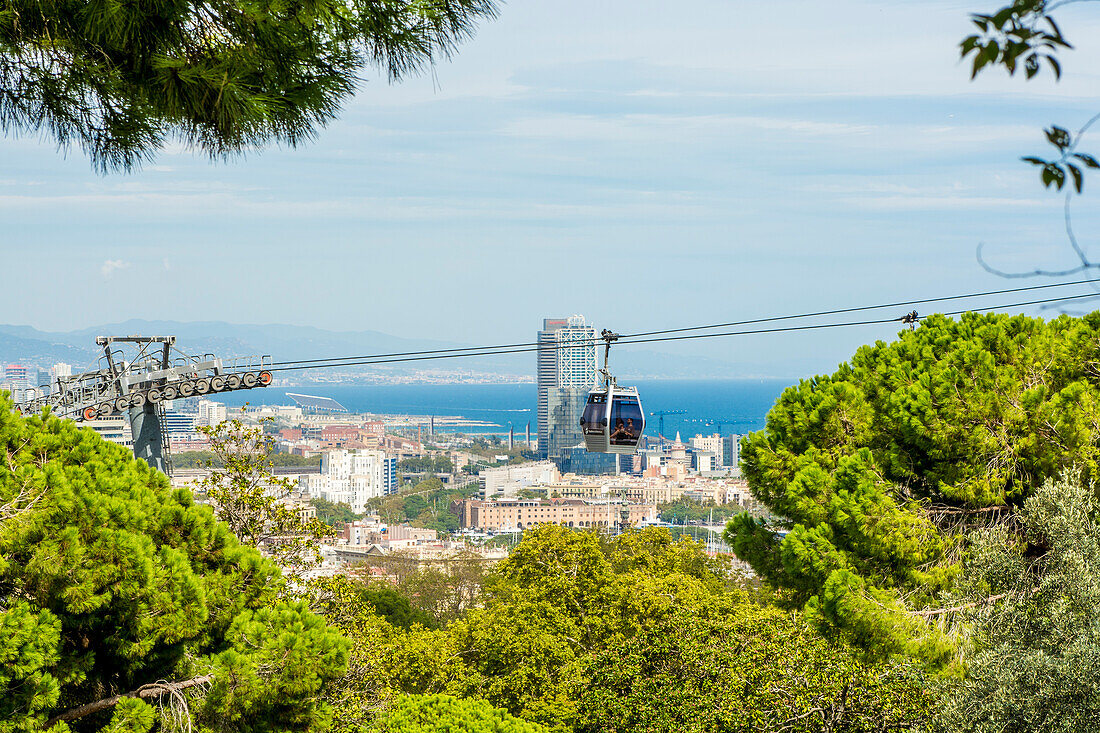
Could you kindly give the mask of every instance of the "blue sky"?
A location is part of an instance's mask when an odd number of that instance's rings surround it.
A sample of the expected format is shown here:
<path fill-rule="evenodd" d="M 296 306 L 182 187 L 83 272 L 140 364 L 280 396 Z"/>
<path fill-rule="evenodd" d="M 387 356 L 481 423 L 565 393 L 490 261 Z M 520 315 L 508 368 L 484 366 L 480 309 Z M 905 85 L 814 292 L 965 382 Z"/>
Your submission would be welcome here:
<path fill-rule="evenodd" d="M 1058 195 L 1044 191 L 1019 155 L 1045 153 L 1040 127 L 1057 121 L 1075 129 L 1099 109 L 1100 13 L 1086 2 L 1057 15 L 1076 50 L 1064 56 L 1065 79 L 1009 80 L 996 71 L 971 82 L 956 53 L 970 11 L 994 9 L 995 2 L 839 2 L 702 0 L 688 3 L 560 1 L 510 4 L 434 73 L 393 86 L 374 78 L 315 143 L 294 150 L 276 149 L 220 164 L 175 148 L 137 174 L 96 176 L 79 150 L 61 157 L 51 144 L 28 138 L 0 138 L 0 321 L 62 331 L 131 318 L 297 324 L 481 343 L 529 339 L 543 316 L 581 312 L 601 326 L 629 332 L 1003 287 L 975 264 L 974 247 L 985 241 L 991 261 L 1008 269 L 1068 263 Z M 831 369 L 863 342 L 889 337 L 896 329 L 884 328 L 724 340 L 664 347 L 750 365 L 748 372 L 792 376 Z M 1100 175 L 1094 174 L 1075 209 L 1082 242 L 1100 239 Z"/>

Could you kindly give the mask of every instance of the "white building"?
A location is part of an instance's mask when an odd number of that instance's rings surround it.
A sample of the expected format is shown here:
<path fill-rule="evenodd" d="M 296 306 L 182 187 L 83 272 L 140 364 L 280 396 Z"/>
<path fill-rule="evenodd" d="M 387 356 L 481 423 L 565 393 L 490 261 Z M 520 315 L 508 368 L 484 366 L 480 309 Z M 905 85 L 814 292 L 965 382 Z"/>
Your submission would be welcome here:
<path fill-rule="evenodd" d="M 699 470 L 716 470 L 723 467 L 723 437 L 716 433 L 710 436 L 697 435 L 691 439 L 691 446 L 695 452 L 708 452 L 713 454 L 713 460 L 710 468 Z"/>
<path fill-rule="evenodd" d="M 104 439 L 130 449 L 133 448 L 132 430 L 128 418 L 121 415 L 85 421 L 80 425 L 90 428 L 96 432 Z"/>
<path fill-rule="evenodd" d="M 59 362 L 49 368 L 49 382 L 52 387 L 61 378 L 71 377 L 73 372 L 71 364 Z"/>
<path fill-rule="evenodd" d="M 195 421 L 195 425 L 200 426 L 216 426 L 227 419 L 227 410 L 224 404 L 203 399 L 198 402 L 198 416 Z"/>
<path fill-rule="evenodd" d="M 560 480 L 560 474 L 556 465 L 549 461 L 539 461 L 510 466 L 486 469 L 479 472 L 478 476 L 482 498 L 490 498 L 496 496 L 514 497 L 519 490 L 535 485 L 554 483 Z"/>
<path fill-rule="evenodd" d="M 701 450 L 694 451 L 693 466 L 695 470 L 701 473 L 706 473 L 716 471 L 721 468 L 720 455 L 709 451 Z"/>
<path fill-rule="evenodd" d="M 396 471 L 396 458 L 390 458 L 383 450 L 331 450 L 322 454 L 321 473 L 302 475 L 299 480 L 301 489 L 314 498 L 321 498 L 331 502 L 348 504 L 355 513 L 365 513 L 368 500 L 392 493 L 397 488 Z"/>

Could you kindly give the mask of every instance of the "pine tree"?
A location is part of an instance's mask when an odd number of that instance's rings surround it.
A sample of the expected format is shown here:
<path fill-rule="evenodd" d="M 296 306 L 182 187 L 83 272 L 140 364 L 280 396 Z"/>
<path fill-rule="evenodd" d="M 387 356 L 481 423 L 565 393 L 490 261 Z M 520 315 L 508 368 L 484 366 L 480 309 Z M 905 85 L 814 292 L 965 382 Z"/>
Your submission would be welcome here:
<path fill-rule="evenodd" d="M 322 728 L 331 715 L 322 694 L 342 674 L 347 658 L 347 641 L 300 602 L 282 600 L 284 582 L 277 568 L 252 548 L 242 546 L 206 506 L 196 505 L 188 491 L 170 489 L 165 478 L 120 446 L 108 443 L 89 429 L 50 416 L 19 417 L 5 395 L 0 398 L 0 732 L 48 729 L 146 731 L 163 728 L 162 715 L 187 717 L 207 730 L 305 731 Z"/>
<path fill-rule="evenodd" d="M 725 532 L 736 554 L 828 629 L 874 654 L 913 654 L 934 665 L 949 665 L 956 651 L 940 600 L 962 573 L 966 533 L 976 525 L 1006 522 L 1043 481 L 1075 465 L 1091 480 L 1100 472 L 1100 314 L 1079 318 L 1061 317 L 1050 322 L 1022 316 L 964 314 L 958 321 L 935 315 L 893 342 L 863 347 L 834 374 L 804 381 L 786 390 L 768 415 L 766 428 L 742 439 L 742 466 L 754 494 L 780 518 L 772 523 L 740 514 Z"/>
<path fill-rule="evenodd" d="M 315 136 L 360 84 L 359 76 L 366 67 L 381 68 L 393 82 L 450 54 L 457 43 L 471 35 L 478 20 L 495 16 L 495 0 L 214 0 L 200 3 L 183 0 L 56 0 L 3 0 L 0 4 L 0 129 L 46 134 L 64 148 L 76 143 L 86 151 L 98 171 L 127 170 L 150 159 L 169 141 L 178 140 L 218 159 L 275 143 L 294 146 Z"/>

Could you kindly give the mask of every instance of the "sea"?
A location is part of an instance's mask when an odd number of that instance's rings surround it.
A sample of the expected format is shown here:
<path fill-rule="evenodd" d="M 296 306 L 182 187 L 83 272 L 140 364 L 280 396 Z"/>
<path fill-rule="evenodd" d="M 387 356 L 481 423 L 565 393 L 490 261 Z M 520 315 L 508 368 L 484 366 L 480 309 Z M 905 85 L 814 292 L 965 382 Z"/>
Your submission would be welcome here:
<path fill-rule="evenodd" d="M 222 394 L 214 398 L 229 406 L 256 405 L 293 405 L 287 392 L 332 398 L 354 413 L 396 414 L 426 416 L 456 416 L 489 424 L 483 427 L 462 427 L 463 433 L 506 434 L 511 427 L 519 438 L 529 422 L 532 435 L 536 432 L 537 393 L 535 383 L 520 384 L 404 384 L 382 385 L 315 385 L 291 387 L 273 387 Z M 767 413 L 790 381 L 775 379 L 725 379 L 721 380 L 663 380 L 633 382 L 639 389 L 647 419 L 646 434 L 655 435 L 660 431 L 669 438 L 680 432 L 685 439 L 696 434 L 742 434 L 763 428 Z M 437 431 L 452 429 L 437 427 Z"/>

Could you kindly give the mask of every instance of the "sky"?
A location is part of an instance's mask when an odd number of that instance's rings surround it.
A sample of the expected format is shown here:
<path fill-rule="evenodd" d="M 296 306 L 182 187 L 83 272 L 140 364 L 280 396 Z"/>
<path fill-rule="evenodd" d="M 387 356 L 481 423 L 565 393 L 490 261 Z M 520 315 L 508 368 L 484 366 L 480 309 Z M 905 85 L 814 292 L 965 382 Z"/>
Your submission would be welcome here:
<path fill-rule="evenodd" d="M 984 242 L 989 261 L 1008 270 L 1069 265 L 1060 195 L 1045 190 L 1020 155 L 1048 154 L 1041 128 L 1055 122 L 1074 130 L 1100 109 L 1100 12 L 1085 2 L 1056 14 L 1075 50 L 1063 55 L 1064 78 L 1057 84 L 1047 72 L 1029 83 L 993 70 L 972 81 L 957 52 L 970 12 L 996 10 L 997 0 L 899 2 L 690 0 L 686 2 L 558 0 L 510 4 L 432 73 L 390 86 L 376 73 L 316 141 L 293 150 L 273 148 L 225 163 L 175 147 L 137 173 L 97 175 L 79 149 L 60 154 L 52 143 L 31 137 L 0 137 L 0 322 L 64 331 L 133 318 L 294 324 L 481 344 L 529 340 L 545 317 L 581 313 L 600 328 L 634 332 L 1012 287 L 978 267 L 974 247 Z M 893 337 L 896 326 L 875 327 L 646 346 L 744 364 L 746 374 L 795 377 L 832 369 L 863 343 Z M 1094 173 L 1074 207 L 1074 223 L 1083 245 L 1100 239 L 1100 174 Z"/>

